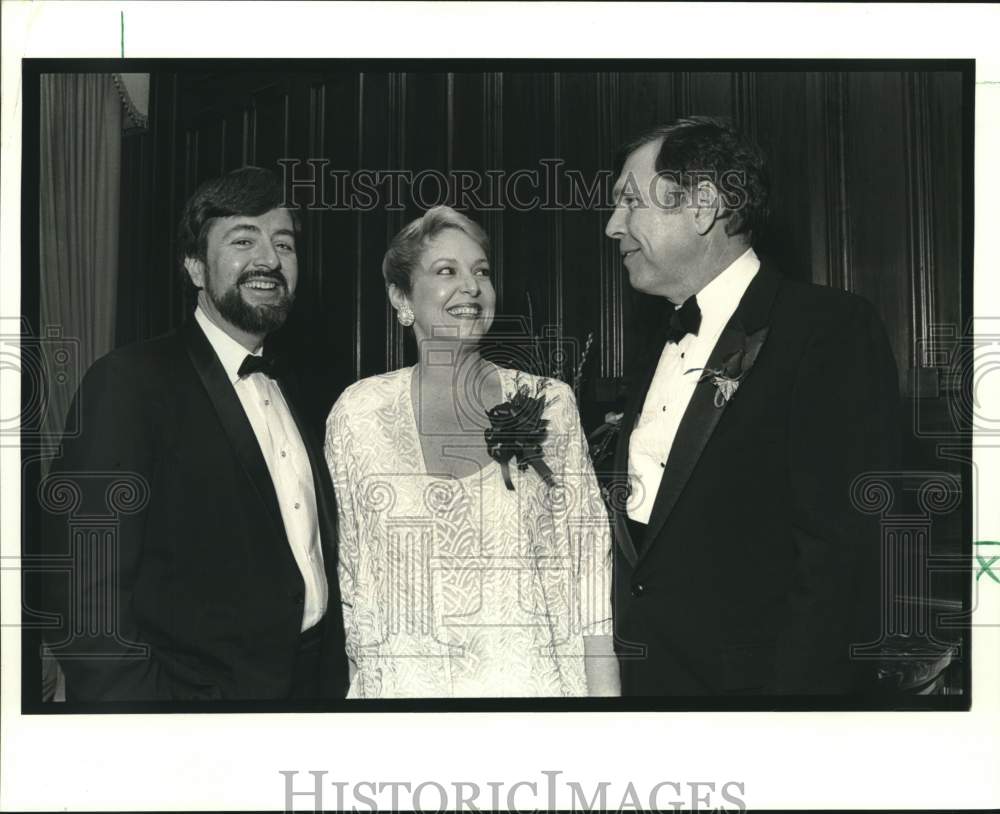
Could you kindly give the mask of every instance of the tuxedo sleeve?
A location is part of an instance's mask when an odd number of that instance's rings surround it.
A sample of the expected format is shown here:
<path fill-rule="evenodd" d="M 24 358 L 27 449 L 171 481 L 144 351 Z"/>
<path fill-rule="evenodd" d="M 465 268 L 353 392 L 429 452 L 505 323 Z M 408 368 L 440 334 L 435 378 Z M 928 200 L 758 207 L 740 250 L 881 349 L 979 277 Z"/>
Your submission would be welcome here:
<path fill-rule="evenodd" d="M 148 418 L 148 405 L 143 405 L 136 389 L 135 372 L 112 354 L 94 364 L 83 380 L 70 414 L 79 416 L 78 432 L 64 436 L 61 454 L 42 485 L 42 529 L 46 554 L 68 565 L 50 577 L 46 592 L 47 603 L 62 619 L 59 631 L 46 636 L 66 675 L 67 700 L 89 702 L 170 699 L 179 689 L 163 672 L 152 650 L 145 644 L 132 612 L 133 588 L 142 557 L 144 532 L 153 476 L 154 436 Z"/>
<path fill-rule="evenodd" d="M 777 640 L 775 692 L 846 694 L 863 689 L 870 676 L 872 663 L 851 658 L 851 647 L 878 639 L 880 612 L 880 531 L 877 520 L 852 505 L 851 484 L 862 473 L 892 470 L 898 466 L 900 423 L 896 366 L 885 332 L 873 308 L 864 300 L 854 297 L 845 300 L 842 312 L 819 327 L 801 358 L 790 406 L 789 482 L 792 498 L 792 535 L 796 549 L 796 564 L 785 627 Z"/>

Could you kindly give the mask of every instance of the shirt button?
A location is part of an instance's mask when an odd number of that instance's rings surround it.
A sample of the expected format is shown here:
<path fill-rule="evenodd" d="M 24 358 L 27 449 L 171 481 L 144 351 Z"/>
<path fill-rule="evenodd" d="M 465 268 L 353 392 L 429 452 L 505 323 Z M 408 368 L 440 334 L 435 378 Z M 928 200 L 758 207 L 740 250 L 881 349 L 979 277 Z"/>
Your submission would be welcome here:
<path fill-rule="evenodd" d="M 285 450 L 281 450 L 281 457 L 283 458 L 287 457 L 287 454 Z"/>
<path fill-rule="evenodd" d="M 644 594 L 645 590 L 645 585 L 642 583 L 637 583 L 632 586 L 631 590 L 631 594 L 633 598 L 637 598 Z"/>
<path fill-rule="evenodd" d="M 264 401 L 264 405 L 267 406 L 271 405 L 270 404 L 270 400 L 269 399 L 265 399 Z"/>
<path fill-rule="evenodd" d="M 294 507 L 297 511 L 300 507 L 300 504 L 301 503 L 297 502 L 294 505 Z"/>

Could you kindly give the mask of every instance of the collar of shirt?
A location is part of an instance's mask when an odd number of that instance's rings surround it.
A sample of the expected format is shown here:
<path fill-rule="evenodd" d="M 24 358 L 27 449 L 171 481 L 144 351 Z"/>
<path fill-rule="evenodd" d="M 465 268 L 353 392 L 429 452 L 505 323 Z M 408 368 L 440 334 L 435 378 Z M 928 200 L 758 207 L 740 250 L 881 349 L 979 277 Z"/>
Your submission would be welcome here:
<path fill-rule="evenodd" d="M 698 337 L 717 337 L 731 318 L 750 283 L 760 268 L 760 262 L 752 247 L 745 252 L 697 293 L 697 301 L 702 317 Z"/>
<path fill-rule="evenodd" d="M 209 320 L 199 305 L 195 311 L 195 318 L 223 366 L 231 383 L 235 385 L 240 379 L 238 371 L 245 358 L 250 352 L 238 342 Z M 251 355 L 262 356 L 262 347 Z"/>

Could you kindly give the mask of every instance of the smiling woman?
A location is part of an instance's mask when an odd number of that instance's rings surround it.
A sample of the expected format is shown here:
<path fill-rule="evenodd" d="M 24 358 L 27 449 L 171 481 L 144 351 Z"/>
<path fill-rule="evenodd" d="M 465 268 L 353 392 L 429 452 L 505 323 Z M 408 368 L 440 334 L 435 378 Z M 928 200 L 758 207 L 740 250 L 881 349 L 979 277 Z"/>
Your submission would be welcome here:
<path fill-rule="evenodd" d="M 340 575 L 348 653 L 353 667 L 350 697 L 501 697 L 617 695 L 619 674 L 610 638 L 609 527 L 569 386 L 492 365 L 480 356 L 478 344 L 493 322 L 496 297 L 490 277 L 488 237 L 478 225 L 448 207 L 436 207 L 404 228 L 393 240 L 382 264 L 387 291 L 400 323 L 413 327 L 418 346 L 417 365 L 363 380 L 344 391 L 327 422 L 326 455 L 338 494 Z M 506 453 L 502 466 L 491 456 L 515 450 L 520 456 L 511 468 Z M 530 424 L 531 444 L 519 433 Z M 502 442 L 487 446 L 487 435 Z"/>
<path fill-rule="evenodd" d="M 482 229 L 472 221 L 447 207 L 441 206 L 430 210 L 399 233 L 393 241 L 383 263 L 383 272 L 392 306 L 409 321 L 409 313 L 413 314 L 413 329 L 419 343 L 438 337 L 454 336 L 470 339 L 483 336 L 492 325 L 496 301 L 488 258 L 489 241 Z M 467 350 L 475 345 L 470 341 Z"/>

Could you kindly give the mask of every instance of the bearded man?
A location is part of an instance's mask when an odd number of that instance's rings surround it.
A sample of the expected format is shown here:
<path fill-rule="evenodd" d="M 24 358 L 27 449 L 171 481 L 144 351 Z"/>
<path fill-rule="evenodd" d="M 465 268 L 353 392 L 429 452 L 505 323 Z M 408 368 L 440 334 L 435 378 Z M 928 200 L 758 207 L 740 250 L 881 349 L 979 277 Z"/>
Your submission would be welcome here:
<path fill-rule="evenodd" d="M 184 206 L 178 233 L 179 258 L 185 274 L 198 291 L 196 310 L 183 326 L 166 336 L 115 350 L 93 364 L 76 395 L 81 430 L 63 441 L 62 454 L 42 488 L 47 551 L 73 564 L 61 578 L 51 577 L 52 605 L 63 625 L 47 638 L 65 673 L 67 702 L 343 698 L 348 674 L 336 566 L 336 509 L 326 468 L 293 405 L 294 398 L 280 364 L 263 351 L 265 338 L 284 323 L 294 299 L 298 275 L 296 243 L 301 228 L 296 212 L 283 206 L 283 187 L 272 172 L 248 166 L 202 184 Z M 113 503 L 118 508 L 113 534 L 81 534 L 80 517 L 105 517 Z M 73 513 L 51 496 L 72 495 Z"/>

